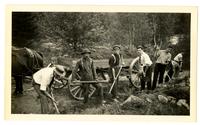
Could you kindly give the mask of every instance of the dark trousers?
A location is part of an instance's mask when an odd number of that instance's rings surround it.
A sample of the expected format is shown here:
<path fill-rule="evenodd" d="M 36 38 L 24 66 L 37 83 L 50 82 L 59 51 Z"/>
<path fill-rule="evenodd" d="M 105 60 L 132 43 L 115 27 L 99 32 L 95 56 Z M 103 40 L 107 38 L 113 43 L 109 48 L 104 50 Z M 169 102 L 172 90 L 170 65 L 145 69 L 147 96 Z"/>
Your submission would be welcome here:
<path fill-rule="evenodd" d="M 48 114 L 49 113 L 49 109 L 48 98 L 44 93 L 40 91 L 40 85 L 34 82 L 33 85 L 34 88 L 39 96 L 41 105 L 41 113 L 44 114 Z"/>
<path fill-rule="evenodd" d="M 120 67 L 118 66 L 117 66 L 113 68 L 115 73 L 113 74 L 112 68 L 109 69 L 109 73 L 110 81 L 113 85 L 114 79 L 114 77 L 116 77 L 119 71 Z M 119 76 L 116 80 L 112 90 L 111 93 L 114 99 L 115 98 L 117 97 L 118 89 Z"/>
<path fill-rule="evenodd" d="M 92 87 L 93 85 L 96 89 L 97 94 L 98 92 L 98 99 L 97 100 L 101 103 L 102 103 L 103 97 L 103 86 L 102 88 L 101 84 L 92 84 Z M 82 88 L 83 86 L 84 99 L 84 103 L 87 103 L 88 102 L 89 94 L 90 84 L 84 83 L 86 84 L 83 84 Z"/>
<path fill-rule="evenodd" d="M 152 70 L 152 66 L 145 66 L 143 70 L 143 71 L 147 71 L 145 72 L 146 76 L 144 78 L 144 75 L 141 75 L 140 79 L 141 81 L 141 90 L 144 90 L 145 88 L 145 83 L 147 83 L 147 89 L 150 90 L 151 88 L 151 84 Z"/>
<path fill-rule="evenodd" d="M 154 72 L 153 83 L 152 89 L 153 91 L 156 87 L 157 82 L 158 78 L 159 75 L 159 84 L 162 84 L 163 82 L 164 73 L 166 68 L 166 64 L 156 63 L 154 68 Z"/>
<path fill-rule="evenodd" d="M 15 94 L 19 94 L 18 93 L 22 94 L 23 92 L 23 83 L 22 85 L 23 79 L 22 81 L 23 77 L 21 76 L 14 76 L 14 77 L 16 84 Z"/>

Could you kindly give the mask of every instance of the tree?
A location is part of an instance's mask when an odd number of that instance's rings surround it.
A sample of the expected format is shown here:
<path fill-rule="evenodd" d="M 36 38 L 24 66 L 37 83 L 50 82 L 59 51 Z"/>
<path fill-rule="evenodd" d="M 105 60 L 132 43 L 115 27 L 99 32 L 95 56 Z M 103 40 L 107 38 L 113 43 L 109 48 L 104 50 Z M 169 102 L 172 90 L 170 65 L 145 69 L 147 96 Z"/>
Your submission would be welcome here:
<path fill-rule="evenodd" d="M 93 43 L 101 41 L 104 35 L 104 27 L 100 19 L 102 14 L 98 13 L 79 13 L 81 12 L 74 13 L 68 12 L 70 13 L 58 12 L 56 13 L 42 13 L 42 15 L 39 24 L 38 22 L 38 26 L 40 29 L 40 35 L 45 34 L 45 37 L 48 37 L 53 38 L 54 41 L 58 41 L 60 38 L 63 46 L 70 48 L 76 51 L 80 50 L 80 48 L 87 46 L 87 47 L 93 45 Z"/>
<path fill-rule="evenodd" d="M 16 46 L 21 47 L 27 46 L 28 47 L 30 46 L 32 41 L 31 40 L 35 38 L 38 34 L 37 33 L 37 27 L 34 23 L 35 16 L 34 13 L 26 12 L 13 12 L 12 15 L 12 44 Z"/>
<path fill-rule="evenodd" d="M 174 24 L 172 20 L 174 19 L 172 15 L 171 17 L 171 14 L 163 13 L 149 13 L 147 14 L 148 18 L 147 19 L 149 23 L 149 25 L 151 28 L 152 35 L 153 39 L 154 46 L 157 46 L 159 42 L 161 44 L 158 46 L 161 46 L 164 40 L 164 43 L 166 38 L 170 33 L 172 33 L 173 26 L 171 25 L 175 25 Z"/>

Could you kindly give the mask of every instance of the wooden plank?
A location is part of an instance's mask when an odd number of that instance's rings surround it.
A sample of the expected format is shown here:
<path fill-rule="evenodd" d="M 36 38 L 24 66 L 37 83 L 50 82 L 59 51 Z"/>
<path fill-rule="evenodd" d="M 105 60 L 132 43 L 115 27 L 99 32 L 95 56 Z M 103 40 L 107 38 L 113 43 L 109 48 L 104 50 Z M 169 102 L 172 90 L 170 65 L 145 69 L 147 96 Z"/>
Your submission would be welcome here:
<path fill-rule="evenodd" d="M 109 61 L 108 59 L 104 59 L 102 60 L 94 60 L 94 65 L 95 63 L 96 68 L 109 68 L 108 60 Z M 125 64 L 124 67 L 129 67 L 130 64 L 133 59 L 124 59 Z"/>

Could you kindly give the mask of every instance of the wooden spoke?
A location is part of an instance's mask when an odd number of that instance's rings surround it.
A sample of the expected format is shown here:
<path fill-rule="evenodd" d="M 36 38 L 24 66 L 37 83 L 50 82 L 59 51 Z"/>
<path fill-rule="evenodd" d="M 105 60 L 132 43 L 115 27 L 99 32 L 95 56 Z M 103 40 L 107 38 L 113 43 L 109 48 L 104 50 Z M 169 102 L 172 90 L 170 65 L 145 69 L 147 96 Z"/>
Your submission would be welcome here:
<path fill-rule="evenodd" d="M 78 96 L 79 98 L 82 97 L 83 91 L 82 89 L 81 89 Z"/>
<path fill-rule="evenodd" d="M 73 83 L 69 85 L 71 86 L 81 86 L 81 84 L 79 83 L 75 83 L 73 84 Z"/>
<path fill-rule="evenodd" d="M 76 97 L 77 95 L 81 89 L 80 86 L 74 94 Z"/>
<path fill-rule="evenodd" d="M 60 89 L 64 87 L 68 84 L 68 81 L 66 80 L 59 80 L 55 78 L 54 77 L 54 81 L 52 87 L 56 89 Z"/>
<path fill-rule="evenodd" d="M 68 85 L 69 91 L 72 97 L 78 100 L 83 100 L 84 99 L 83 95 L 83 91 L 82 84 L 85 84 L 83 83 L 74 83 L 71 81 L 72 75 L 70 75 L 68 79 L 69 79 L 69 84 Z M 90 85 L 89 88 L 89 97 L 91 97 L 96 89 Z"/>
<path fill-rule="evenodd" d="M 77 86 L 73 88 L 72 87 L 71 92 L 72 92 L 81 87 L 79 86 Z"/>

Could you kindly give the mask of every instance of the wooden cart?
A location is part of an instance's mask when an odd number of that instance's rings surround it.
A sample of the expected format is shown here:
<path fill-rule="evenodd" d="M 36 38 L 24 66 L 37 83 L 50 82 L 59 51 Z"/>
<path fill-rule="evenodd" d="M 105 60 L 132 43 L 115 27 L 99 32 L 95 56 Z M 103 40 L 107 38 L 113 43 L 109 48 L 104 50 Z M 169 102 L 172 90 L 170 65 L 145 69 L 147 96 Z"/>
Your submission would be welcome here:
<path fill-rule="evenodd" d="M 81 81 L 77 81 L 80 79 L 78 73 L 75 82 L 72 81 L 72 71 L 76 64 L 77 60 L 73 60 L 75 61 L 71 61 L 71 66 L 67 68 L 66 79 L 65 77 L 62 81 L 56 80 L 54 82 L 53 87 L 56 89 L 60 89 L 66 86 L 68 86 L 68 89 L 73 98 L 77 99 L 78 100 L 82 100 L 84 99 L 83 95 L 83 91 L 82 84 L 86 83 L 96 83 L 96 81 L 86 81 L 88 82 Z M 139 70 L 139 66 L 138 63 L 139 58 L 135 58 L 133 59 L 124 59 L 125 64 L 122 68 L 120 75 L 120 77 L 127 78 L 132 85 L 137 88 L 140 88 L 140 84 L 138 75 L 137 74 Z M 108 60 L 104 59 L 105 60 L 94 60 L 94 65 L 96 66 L 96 70 L 98 77 L 98 83 L 102 83 L 107 85 L 110 84 L 110 85 L 113 84 L 108 82 L 109 80 L 108 70 L 109 70 Z M 95 91 L 96 90 L 91 84 L 89 90 L 89 97 L 91 97 Z M 70 65 L 69 63 L 68 66 Z"/>

